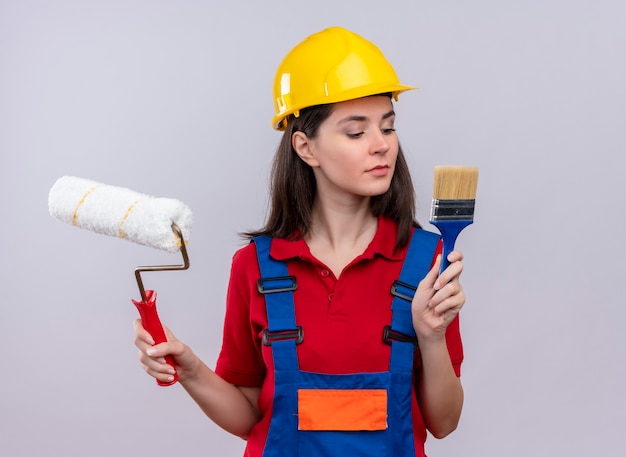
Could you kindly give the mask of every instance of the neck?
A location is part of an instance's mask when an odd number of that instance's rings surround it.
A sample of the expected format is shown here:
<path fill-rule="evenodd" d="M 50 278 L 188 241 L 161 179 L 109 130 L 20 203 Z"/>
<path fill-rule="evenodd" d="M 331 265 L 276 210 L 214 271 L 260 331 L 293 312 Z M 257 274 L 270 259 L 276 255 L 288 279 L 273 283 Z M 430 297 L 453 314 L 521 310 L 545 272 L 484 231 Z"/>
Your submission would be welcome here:
<path fill-rule="evenodd" d="M 343 202 L 327 202 L 323 203 L 318 199 L 314 206 L 311 230 L 307 240 L 308 244 L 323 245 L 334 250 L 349 249 L 363 244 L 363 238 L 367 238 L 367 245 L 371 240 L 377 228 L 377 219 L 371 212 L 369 198 L 364 198 L 347 204 Z"/>
<path fill-rule="evenodd" d="M 375 235 L 377 228 L 377 219 L 372 213 L 369 206 L 369 199 L 363 199 L 363 202 L 357 205 L 315 205 L 313 211 L 313 218 L 311 230 L 306 238 L 307 243 L 312 254 L 326 265 L 334 274 L 338 278 L 345 267 L 359 255 L 363 253 Z"/>

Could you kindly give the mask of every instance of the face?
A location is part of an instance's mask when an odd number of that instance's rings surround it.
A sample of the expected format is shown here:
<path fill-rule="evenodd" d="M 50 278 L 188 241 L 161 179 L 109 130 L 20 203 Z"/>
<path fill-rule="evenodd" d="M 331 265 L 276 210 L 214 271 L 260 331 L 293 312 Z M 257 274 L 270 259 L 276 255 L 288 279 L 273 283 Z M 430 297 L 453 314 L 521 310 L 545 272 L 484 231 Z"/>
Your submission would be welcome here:
<path fill-rule="evenodd" d="M 388 190 L 393 176 L 398 150 L 398 141 L 394 126 L 395 115 L 390 98 L 386 96 L 373 96 L 335 104 L 332 113 L 320 126 L 316 138 L 309 138 L 302 132 L 293 133 L 292 143 L 299 156 L 313 169 L 316 178 L 318 194 L 339 198 L 362 198 L 383 194 Z"/>

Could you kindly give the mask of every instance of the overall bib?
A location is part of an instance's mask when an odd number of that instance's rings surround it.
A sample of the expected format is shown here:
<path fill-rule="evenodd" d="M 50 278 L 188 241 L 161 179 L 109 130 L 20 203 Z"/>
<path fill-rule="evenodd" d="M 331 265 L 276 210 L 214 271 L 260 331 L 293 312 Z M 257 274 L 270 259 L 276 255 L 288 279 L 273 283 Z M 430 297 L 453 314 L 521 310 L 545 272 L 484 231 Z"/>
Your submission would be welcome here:
<path fill-rule="evenodd" d="M 416 457 L 412 421 L 413 372 L 414 353 L 417 342 L 412 322 L 411 303 L 417 285 L 429 271 L 440 236 L 417 228 L 413 234 L 399 278 L 391 287 L 392 300 L 392 323 L 380 329 L 382 340 L 391 346 L 389 371 L 346 374 L 326 374 L 300 371 L 296 346 L 304 341 L 304 330 L 296 324 L 293 292 L 297 287 L 296 278 L 288 274 L 286 262 L 273 260 L 270 256 L 271 237 L 258 237 L 254 239 L 261 273 L 258 289 L 265 297 L 269 327 L 263 332 L 263 344 L 271 346 L 274 368 L 275 380 L 272 417 L 262 457 L 280 457 L 289 456 L 312 457 Z"/>

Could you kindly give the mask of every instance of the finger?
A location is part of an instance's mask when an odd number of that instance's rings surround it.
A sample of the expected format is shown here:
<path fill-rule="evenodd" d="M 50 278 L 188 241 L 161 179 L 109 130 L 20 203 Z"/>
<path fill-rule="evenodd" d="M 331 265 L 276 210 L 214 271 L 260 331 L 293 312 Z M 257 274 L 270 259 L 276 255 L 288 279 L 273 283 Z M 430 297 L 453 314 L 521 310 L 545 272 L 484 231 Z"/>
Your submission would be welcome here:
<path fill-rule="evenodd" d="M 163 329 L 166 335 L 167 340 L 170 341 L 178 341 L 174 334 L 173 334 L 169 328 L 163 325 Z"/>
<path fill-rule="evenodd" d="M 454 314 L 458 313 L 463 306 L 465 301 L 465 296 L 462 289 L 458 289 L 451 284 L 447 284 L 445 289 L 452 289 L 451 293 L 442 294 L 436 301 L 434 296 L 431 305 L 436 314 L 441 315 L 454 310 Z"/>
<path fill-rule="evenodd" d="M 441 263 L 441 256 L 442 255 L 438 254 L 433 265 L 429 271 L 419 284 L 417 288 L 426 288 L 431 289 L 434 285 L 437 278 Z"/>
<path fill-rule="evenodd" d="M 441 276 L 437 282 L 437 290 L 444 286 L 443 285 L 452 280 L 454 276 L 458 275 L 462 272 L 463 266 L 461 262 L 464 257 L 461 251 L 455 250 L 449 253 L 447 257 L 448 262 L 448 266 L 441 274 Z M 460 266 L 460 272 L 458 269 Z"/>
<path fill-rule="evenodd" d="M 456 250 L 452 250 L 448 255 L 447 260 L 452 263 L 456 261 L 462 261 L 464 257 L 461 251 Z"/>
<path fill-rule="evenodd" d="M 169 342 L 160 343 L 146 348 L 145 352 L 149 357 L 156 358 L 163 357 L 174 354 L 174 345 Z"/>
<path fill-rule="evenodd" d="M 451 320 L 459 313 L 463 306 L 463 303 L 453 303 L 447 300 L 434 309 L 435 314 L 443 317 L 447 320 Z"/>
<path fill-rule="evenodd" d="M 157 373 L 165 374 L 166 373 L 173 374 L 175 368 L 166 362 L 166 356 L 171 354 L 171 350 L 169 347 L 169 343 L 162 343 L 154 346 L 149 346 L 139 350 L 139 358 L 142 365 L 153 375 Z"/>
<path fill-rule="evenodd" d="M 133 322 L 133 326 L 135 333 L 135 344 L 137 345 L 138 342 L 143 342 L 151 346 L 155 344 L 154 340 L 148 331 L 143 327 L 141 319 L 137 319 Z"/>
<path fill-rule="evenodd" d="M 166 359 L 162 357 L 155 356 L 151 356 L 146 353 L 146 351 L 138 351 L 139 357 L 141 364 L 147 367 L 158 371 L 162 365 L 166 364 Z"/>
<path fill-rule="evenodd" d="M 449 264 L 449 265 L 439 276 L 436 281 L 433 287 L 437 290 L 441 289 L 447 284 L 454 280 L 458 280 L 463 270 L 463 263 L 459 260 Z"/>
<path fill-rule="evenodd" d="M 433 308 L 437 306 L 445 300 L 455 295 L 462 291 L 462 287 L 457 277 L 450 281 L 442 285 L 440 289 L 435 292 L 429 303 L 429 307 Z"/>
<path fill-rule="evenodd" d="M 176 373 L 175 372 L 174 368 L 167 364 L 166 364 L 164 359 L 155 359 L 148 357 L 140 357 L 142 362 L 141 364 L 145 371 L 151 376 L 159 380 L 164 382 L 168 382 L 172 380 L 172 376 Z"/>

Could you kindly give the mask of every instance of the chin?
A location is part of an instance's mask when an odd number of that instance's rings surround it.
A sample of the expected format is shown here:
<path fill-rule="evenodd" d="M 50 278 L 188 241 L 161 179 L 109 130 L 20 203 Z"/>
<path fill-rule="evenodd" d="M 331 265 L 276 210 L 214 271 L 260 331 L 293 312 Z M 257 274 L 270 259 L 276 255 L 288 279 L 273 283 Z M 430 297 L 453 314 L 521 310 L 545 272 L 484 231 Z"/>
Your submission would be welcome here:
<path fill-rule="evenodd" d="M 368 191 L 363 194 L 363 196 L 368 197 L 375 197 L 380 196 L 386 193 L 390 188 L 390 184 L 389 184 L 385 186 L 380 186 L 376 188 L 372 188 L 368 189 Z"/>

